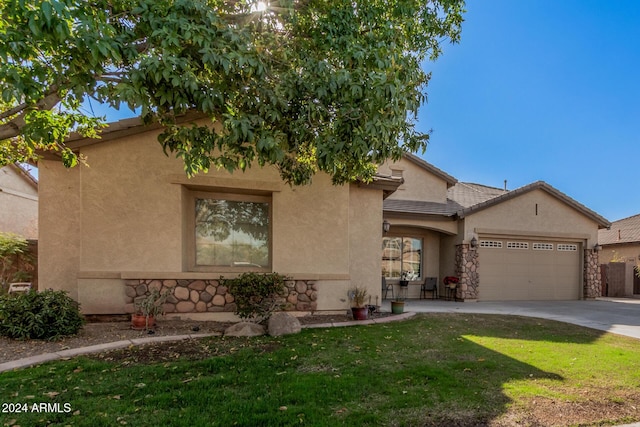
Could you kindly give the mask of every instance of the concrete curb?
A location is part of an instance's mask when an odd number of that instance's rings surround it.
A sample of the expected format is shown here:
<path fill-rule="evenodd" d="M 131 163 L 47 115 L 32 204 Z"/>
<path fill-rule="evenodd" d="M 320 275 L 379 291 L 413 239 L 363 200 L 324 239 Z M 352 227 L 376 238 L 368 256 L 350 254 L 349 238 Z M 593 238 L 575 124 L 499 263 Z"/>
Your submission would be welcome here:
<path fill-rule="evenodd" d="M 195 339 L 216 336 L 223 336 L 219 333 L 213 333 L 209 334 L 194 334 L 167 336 L 155 336 L 144 338 L 137 338 L 71 349 L 24 358 L 11 361 L 0 364 L 0 372 L 4 372 L 36 365 L 54 360 L 67 359 L 82 355 L 101 352 L 133 346 L 138 346 L 151 343 L 179 341 L 189 339 Z M 360 321 L 339 322 L 318 324 L 302 325 L 303 329 L 355 326 L 361 326 L 375 324 L 380 324 L 404 320 L 413 316 L 417 313 L 412 312 L 408 312 L 399 315 L 382 317 L 383 318 Z"/>
<path fill-rule="evenodd" d="M 39 355 L 7 362 L 0 364 L 0 372 L 8 371 L 27 367 L 55 360 L 72 358 L 77 356 L 94 353 L 123 348 L 131 346 L 137 346 L 150 343 L 161 342 L 181 341 L 187 339 L 194 339 L 215 336 L 222 336 L 218 333 L 210 334 L 197 334 L 170 336 L 163 336 L 144 338 L 139 338 L 128 340 L 124 340 L 84 347 L 77 348 Z"/>
<path fill-rule="evenodd" d="M 415 316 L 416 313 L 412 312 L 408 312 L 399 315 L 391 316 L 387 316 L 382 318 L 376 319 L 372 319 L 356 321 L 340 322 L 327 323 L 315 324 L 303 325 L 302 328 L 307 329 L 325 328 L 336 327 L 359 326 L 377 324 L 381 324 L 404 320 L 409 318 Z"/>

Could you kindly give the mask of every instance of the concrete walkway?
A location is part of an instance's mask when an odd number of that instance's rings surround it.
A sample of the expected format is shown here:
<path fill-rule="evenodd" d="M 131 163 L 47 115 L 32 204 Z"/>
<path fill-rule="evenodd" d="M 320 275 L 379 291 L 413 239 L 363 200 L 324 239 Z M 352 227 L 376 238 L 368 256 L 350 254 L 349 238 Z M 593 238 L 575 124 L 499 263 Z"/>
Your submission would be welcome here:
<path fill-rule="evenodd" d="M 421 313 L 478 313 L 527 316 L 554 320 L 578 325 L 640 339 L 640 299 L 607 298 L 584 301 L 520 301 L 498 302 L 458 302 L 439 300 L 406 300 L 405 305 L 405 311 L 411 311 Z M 390 301 L 383 301 L 383 310 L 390 311 Z"/>

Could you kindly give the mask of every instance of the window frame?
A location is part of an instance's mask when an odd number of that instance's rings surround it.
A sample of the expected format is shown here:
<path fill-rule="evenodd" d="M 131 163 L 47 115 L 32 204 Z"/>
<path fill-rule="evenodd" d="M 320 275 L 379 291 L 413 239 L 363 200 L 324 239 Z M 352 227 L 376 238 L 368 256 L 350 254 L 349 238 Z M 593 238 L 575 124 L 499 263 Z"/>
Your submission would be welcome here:
<path fill-rule="evenodd" d="M 273 203 L 271 194 L 247 194 L 235 192 L 213 191 L 196 191 L 190 190 L 188 196 L 186 214 L 186 237 L 185 241 L 186 247 L 186 270 L 194 272 L 227 272 L 231 273 L 236 272 L 240 273 L 245 272 L 272 272 L 273 258 L 273 253 L 272 249 L 273 241 Z M 251 266 L 199 265 L 196 262 L 196 199 L 226 200 L 230 201 L 243 202 L 264 203 L 268 205 L 268 240 L 267 244 L 268 254 L 268 265 L 264 267 Z"/>
<path fill-rule="evenodd" d="M 390 239 L 400 239 L 401 245 L 399 249 L 400 255 L 400 277 L 393 277 L 386 275 L 382 275 L 388 280 L 402 280 L 402 274 L 405 261 L 403 259 L 405 251 L 404 250 L 404 239 L 412 239 L 420 242 L 420 247 L 419 251 L 420 257 L 419 265 L 420 271 L 420 275 L 414 279 L 409 279 L 409 281 L 415 282 L 423 280 L 425 276 L 424 267 L 425 269 L 425 239 L 421 236 L 406 234 L 401 235 L 397 235 L 383 236 L 383 243 L 385 238 Z M 384 249 L 383 247 L 380 262 L 381 260 L 381 271 L 384 266 L 384 262 L 388 262 L 390 258 L 384 259 Z"/>

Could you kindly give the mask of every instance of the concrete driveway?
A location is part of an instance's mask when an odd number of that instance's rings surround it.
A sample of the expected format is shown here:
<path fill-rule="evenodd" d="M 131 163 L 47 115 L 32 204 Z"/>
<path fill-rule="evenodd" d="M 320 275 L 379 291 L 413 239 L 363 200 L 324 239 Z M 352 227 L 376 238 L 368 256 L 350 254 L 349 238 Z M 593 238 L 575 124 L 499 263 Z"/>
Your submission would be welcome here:
<path fill-rule="evenodd" d="M 640 299 L 603 298 L 594 300 L 582 301 L 516 301 L 494 302 L 467 302 L 463 303 L 440 300 L 407 300 L 405 304 L 405 311 L 423 312 L 474 313 L 516 315 L 549 319 L 574 324 L 640 339 Z M 383 306 L 385 310 L 390 311 L 390 301 L 384 301 Z"/>

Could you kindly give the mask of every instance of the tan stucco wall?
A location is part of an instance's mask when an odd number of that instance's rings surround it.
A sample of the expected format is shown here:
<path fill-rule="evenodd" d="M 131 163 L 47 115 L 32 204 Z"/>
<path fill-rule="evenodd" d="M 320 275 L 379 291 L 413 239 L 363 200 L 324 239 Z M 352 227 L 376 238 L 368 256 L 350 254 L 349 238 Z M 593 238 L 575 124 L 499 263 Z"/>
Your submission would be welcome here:
<path fill-rule="evenodd" d="M 591 248 L 597 241 L 597 224 L 573 208 L 542 190 L 532 190 L 532 191 L 464 217 L 464 231 L 463 240 L 468 241 L 477 233 L 494 234 L 491 232 L 497 232 L 505 234 L 549 236 L 553 235 L 569 239 L 586 240 L 586 248 Z"/>
<path fill-rule="evenodd" d="M 429 201 L 441 203 L 446 203 L 447 191 L 447 183 L 442 179 L 434 175 L 430 172 L 410 161 L 404 158 L 396 162 L 386 162 L 378 167 L 378 172 L 382 174 L 391 175 L 398 175 L 403 177 L 404 183 L 389 198 L 401 200 L 412 200 Z"/>
<path fill-rule="evenodd" d="M 640 243 L 633 243 L 631 244 L 627 244 L 605 245 L 598 255 L 600 264 L 604 264 L 610 262 L 615 259 L 619 261 L 632 261 L 636 263 L 640 263 Z"/>
<path fill-rule="evenodd" d="M 432 217 L 417 215 L 412 215 L 388 213 L 389 214 L 385 214 L 385 218 L 389 223 L 392 231 L 393 229 L 405 227 L 412 227 L 437 231 L 441 232 L 446 235 L 455 234 L 459 233 L 458 221 L 452 219 L 447 217 Z"/>
<path fill-rule="evenodd" d="M 284 186 L 283 191 L 273 194 L 273 235 L 274 271 L 290 273 L 349 274 L 349 247 L 348 243 L 349 227 L 349 186 L 333 186 L 328 175 L 317 175 L 311 186 L 293 187 Z"/>
<path fill-rule="evenodd" d="M 28 183 L 23 176 L 11 166 L 6 166 L 0 169 L 0 231 L 14 233 L 29 239 L 38 239 L 38 190 Z"/>
<path fill-rule="evenodd" d="M 358 188 L 352 185 L 350 189 L 349 230 L 350 241 L 349 266 L 352 286 L 366 287 L 371 298 L 371 304 L 381 304 L 381 263 L 382 215 L 382 205 L 383 201 L 382 194 L 378 191 Z"/>
<path fill-rule="evenodd" d="M 69 292 L 71 297 L 77 300 L 78 296 L 77 287 L 77 276 L 79 268 L 81 245 L 80 196 L 80 180 L 81 168 L 66 170 L 60 162 L 41 160 L 38 165 L 39 171 L 39 192 L 40 198 L 39 213 L 38 272 L 40 289 L 52 288 L 58 290 L 65 290 Z"/>
<path fill-rule="evenodd" d="M 272 271 L 300 278 L 316 280 L 319 288 L 318 310 L 344 310 L 347 289 L 353 284 L 366 285 L 374 297 L 379 291 L 380 272 L 379 257 L 382 215 L 382 191 L 353 186 L 332 186 L 329 176 L 318 174 L 310 186 L 293 188 L 283 183 L 274 168 L 253 167 L 245 173 L 214 170 L 190 180 L 185 178 L 181 161 L 164 156 L 153 131 L 82 148 L 90 167 L 81 166 L 69 171 L 56 162 L 46 161 L 41 162 L 41 220 L 40 273 L 42 287 L 68 290 L 84 306 L 87 313 L 121 313 L 124 299 L 123 277 L 160 278 L 166 277 L 185 278 L 217 278 L 225 272 L 195 273 L 185 271 L 186 244 L 185 195 L 192 191 L 218 191 L 225 188 L 244 189 L 258 188 L 272 196 Z"/>

